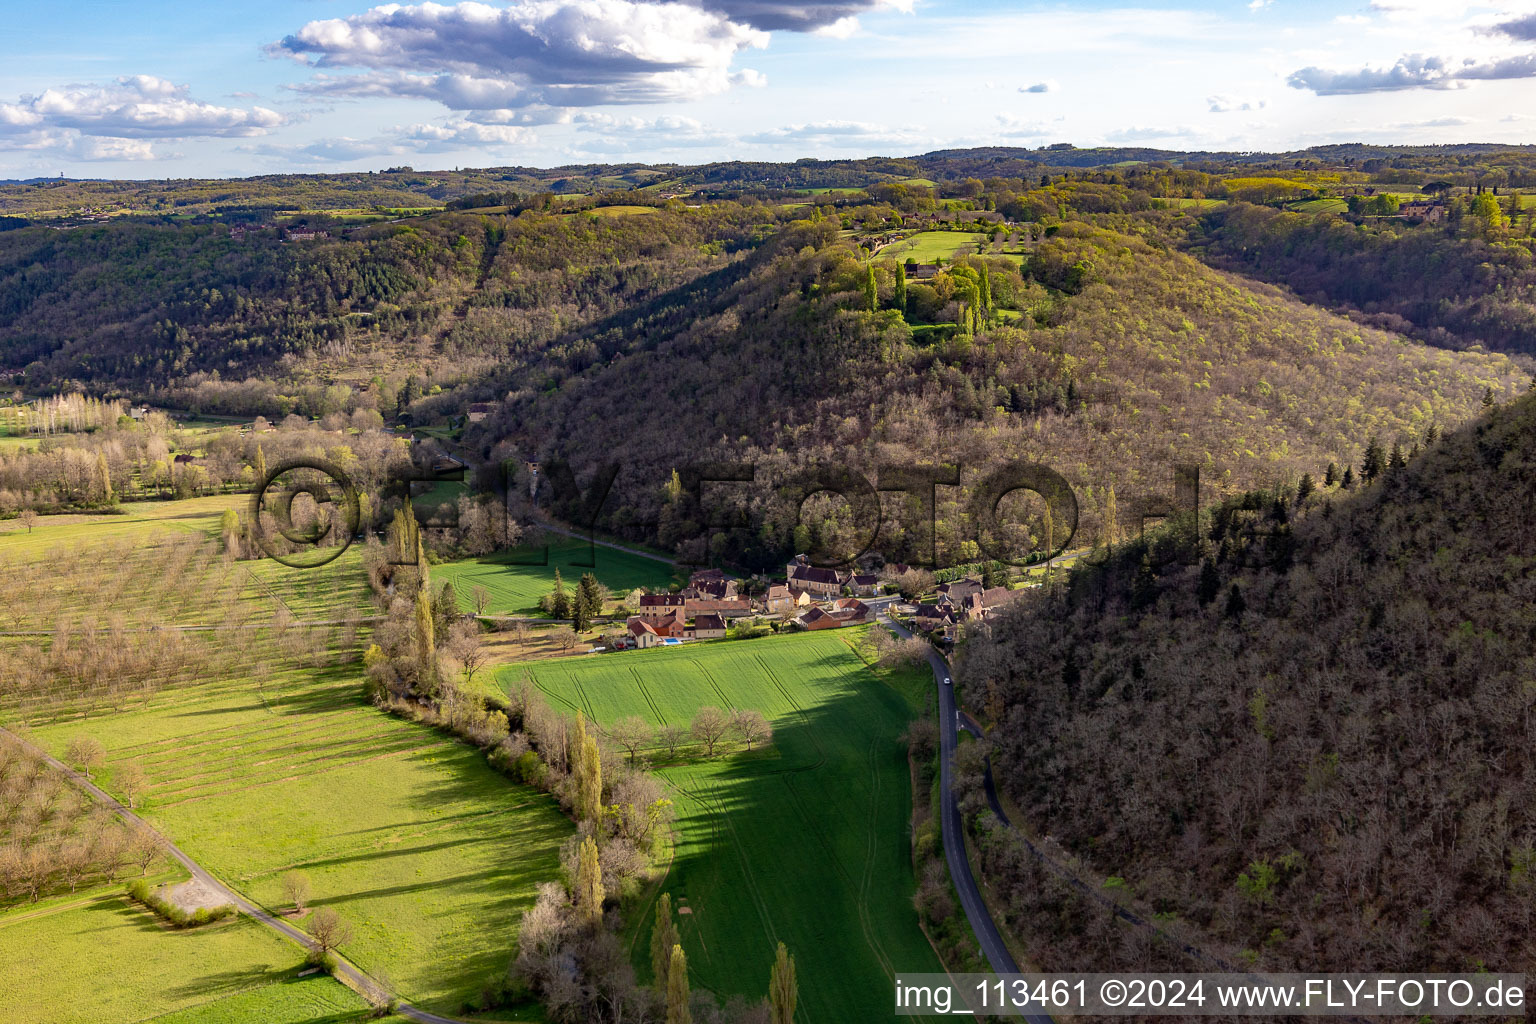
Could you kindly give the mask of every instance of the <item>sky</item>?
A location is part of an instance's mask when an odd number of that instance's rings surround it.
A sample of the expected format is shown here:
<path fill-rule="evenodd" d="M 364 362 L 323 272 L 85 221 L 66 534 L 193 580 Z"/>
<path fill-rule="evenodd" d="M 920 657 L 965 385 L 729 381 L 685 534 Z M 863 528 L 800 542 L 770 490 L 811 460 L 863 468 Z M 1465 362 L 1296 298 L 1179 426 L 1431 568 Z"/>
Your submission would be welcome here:
<path fill-rule="evenodd" d="M 1304 0 L 1216 0 L 1147 7 L 1114 2 L 1036 3 L 989 0 L 488 0 L 371 6 L 364 0 L 277 0 L 232 4 L 162 0 L 64 0 L 24 6 L 11 0 L 0 45 L 0 178 L 47 176 L 134 178 L 229 177 L 281 172 L 489 166 L 897 156 L 967 146 L 1120 145 L 1181 149 L 1281 151 L 1328 143 L 1536 142 L 1536 0 L 1471 6 L 1450 0 L 1371 0 L 1331 4 Z"/>

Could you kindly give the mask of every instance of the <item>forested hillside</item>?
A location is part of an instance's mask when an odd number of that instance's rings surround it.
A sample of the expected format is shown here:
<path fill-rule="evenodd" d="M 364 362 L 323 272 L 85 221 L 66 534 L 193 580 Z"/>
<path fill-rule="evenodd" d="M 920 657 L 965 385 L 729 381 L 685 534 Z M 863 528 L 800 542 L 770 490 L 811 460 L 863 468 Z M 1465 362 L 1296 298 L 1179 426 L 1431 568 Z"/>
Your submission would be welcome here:
<path fill-rule="evenodd" d="M 961 265 L 987 268 L 994 301 L 1021 311 L 975 333 L 925 341 L 892 305 L 896 266 L 874 262 L 877 311 L 868 309 L 868 268 L 827 221 L 798 223 L 752 259 L 749 273 L 701 312 L 626 325 L 589 368 L 548 392 L 525 380 L 497 416 L 466 437 L 502 454 L 571 459 L 579 475 L 613 459 L 623 468 L 604 520 L 614 531 L 670 544 L 700 535 L 701 510 L 662 491 L 674 468 L 708 460 L 749 459 L 759 466 L 758 486 L 741 490 L 756 528 L 718 540 L 716 553 L 768 565 L 795 543 L 771 489 L 794 467 L 820 461 L 872 473 L 877 463 L 960 463 L 972 479 L 1008 459 L 1053 466 L 1075 485 L 1083 512 L 1079 541 L 1101 536 L 1110 488 L 1121 500 L 1170 491 L 1174 463 L 1196 463 L 1215 491 L 1230 491 L 1354 461 L 1371 433 L 1408 444 L 1432 423 L 1456 424 L 1474 412 L 1488 386 L 1502 393 L 1526 381 L 1503 356 L 1436 350 L 1352 323 L 1262 286 L 1206 268 L 1182 253 L 1153 221 L 1111 216 L 1100 225 L 1067 223 L 1023 260 L 972 256 Z M 940 508 L 940 550 L 956 557 L 969 525 L 956 506 Z M 810 539 L 853 546 L 848 518 L 833 512 Z M 893 529 L 881 541 L 887 558 L 903 553 L 903 533 Z M 945 273 L 931 283 L 950 289 L 959 278 Z M 906 293 L 910 316 L 917 303 L 915 284 Z"/>
<path fill-rule="evenodd" d="M 235 234 L 222 225 L 115 222 L 63 232 L 37 227 L 0 233 L 0 354 L 37 386 L 68 380 L 139 390 L 197 374 L 218 374 L 228 382 L 250 375 L 281 378 L 296 359 L 315 363 L 309 376 L 367 378 L 373 372 L 415 365 L 423 383 L 432 375 L 451 383 L 478 377 L 490 362 L 514 362 L 577 325 L 641 302 L 725 263 L 775 217 L 771 209 L 723 203 L 699 210 L 656 210 L 647 217 L 595 217 L 532 212 L 520 217 L 447 214 L 356 228 L 339 237 L 298 238 L 278 227 Z M 252 404 L 241 396 L 228 410 L 248 414 L 292 411 Z M 215 387 L 203 407 L 222 412 Z"/>
<path fill-rule="evenodd" d="M 1188 522 L 1153 545 L 1126 544 L 1101 568 L 1075 571 L 1068 584 L 1026 599 L 966 646 L 961 682 L 1000 715 L 995 766 L 1037 836 L 1047 834 L 1152 908 L 1188 922 L 1216 952 L 1244 950 L 1262 967 L 1280 970 L 1520 970 L 1532 963 L 1536 885 L 1536 538 L 1529 507 L 1536 484 L 1536 397 L 1525 397 L 1436 442 L 1404 466 L 1389 465 L 1364 489 L 1251 494 L 1203 519 L 1197 540 Z M 1024 857 L 996 861 L 997 880 L 1041 933 L 1058 921 L 1057 956 L 1105 949 L 1082 931 L 1082 919 Z M 1122 961 L 1138 956 L 1116 941 Z"/>
<path fill-rule="evenodd" d="M 1407 333 L 1436 345 L 1454 348 L 1480 347 L 1536 356 L 1536 262 L 1530 212 L 1516 209 L 1520 196 L 1486 197 L 1482 216 L 1459 216 L 1465 204 L 1451 204 L 1451 225 L 1411 225 L 1387 218 L 1368 225 L 1240 203 L 1203 216 L 1192 236 L 1199 248 L 1217 265 L 1290 287 L 1308 301 L 1361 312 L 1374 325 Z"/>

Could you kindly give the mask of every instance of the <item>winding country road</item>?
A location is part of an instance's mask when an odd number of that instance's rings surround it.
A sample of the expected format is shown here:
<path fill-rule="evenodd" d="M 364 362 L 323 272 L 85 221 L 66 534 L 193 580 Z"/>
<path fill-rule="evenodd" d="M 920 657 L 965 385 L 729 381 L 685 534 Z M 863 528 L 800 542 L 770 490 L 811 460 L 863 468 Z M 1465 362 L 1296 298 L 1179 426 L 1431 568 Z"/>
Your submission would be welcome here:
<path fill-rule="evenodd" d="M 1018 974 L 1021 970 L 1006 946 L 982 898 L 965 852 L 962 829 L 963 823 L 953 791 L 953 771 L 955 750 L 958 742 L 958 713 L 955 705 L 953 685 L 945 681 L 951 678 L 949 665 L 930 647 L 928 655 L 939 697 L 941 763 L 940 804 L 943 844 L 951 878 L 970 925 L 994 974 Z M 1052 1024 L 1052 1018 L 1036 1006 L 1024 1011 L 1021 1015 L 1030 1024 Z M 882 608 L 877 620 L 894 630 L 899 636 L 910 637 L 912 633 L 894 620 Z"/>
<path fill-rule="evenodd" d="M 80 773 L 14 733 L 0 726 L 0 732 L 41 757 L 100 803 L 113 809 L 128 822 L 159 837 L 166 851 L 187 869 L 195 881 L 215 892 L 243 913 L 306 949 L 314 948 L 308 935 L 253 903 L 217 879 L 165 836 L 115 798 Z M 336 975 L 361 992 L 386 1000 L 393 995 L 379 981 L 337 956 Z M 424 1024 L 462 1024 L 458 1020 L 432 1013 L 399 1000 L 396 1013 Z"/>

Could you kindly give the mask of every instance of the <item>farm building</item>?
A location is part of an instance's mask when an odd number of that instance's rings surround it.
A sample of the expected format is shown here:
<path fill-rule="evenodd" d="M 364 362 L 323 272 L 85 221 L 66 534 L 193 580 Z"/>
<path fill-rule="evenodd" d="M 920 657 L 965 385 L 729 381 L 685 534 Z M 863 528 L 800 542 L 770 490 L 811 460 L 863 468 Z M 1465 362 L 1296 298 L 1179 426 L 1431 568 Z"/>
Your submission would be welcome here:
<path fill-rule="evenodd" d="M 697 617 L 692 628 L 692 635 L 698 640 L 713 639 L 720 639 L 726 636 L 726 623 L 719 615 L 705 614 Z"/>
<path fill-rule="evenodd" d="M 680 595 L 642 595 L 639 602 L 638 614 L 642 617 L 654 621 L 674 614 L 685 614 L 686 599 Z"/>

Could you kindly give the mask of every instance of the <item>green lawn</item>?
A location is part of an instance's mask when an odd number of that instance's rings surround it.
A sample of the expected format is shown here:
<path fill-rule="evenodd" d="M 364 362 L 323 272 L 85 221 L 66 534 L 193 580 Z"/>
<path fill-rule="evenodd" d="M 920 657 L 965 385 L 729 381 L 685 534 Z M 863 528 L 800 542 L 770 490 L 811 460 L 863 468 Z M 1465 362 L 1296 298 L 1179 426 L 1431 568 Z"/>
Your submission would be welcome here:
<path fill-rule="evenodd" d="M 0 915 L 0 963 L 5 964 L 0 1016 L 7 1024 L 121 1024 L 150 1020 L 175 1011 L 177 1024 L 220 1024 L 227 1022 L 336 1020 L 322 1015 L 217 1015 L 210 1011 L 219 1004 L 285 1007 L 261 995 L 282 978 L 290 977 L 303 957 L 300 949 L 250 919 L 185 931 L 163 928 L 151 913 L 129 902 L 119 886 L 51 901 L 40 909 L 22 907 Z M 311 1006 L 333 1006 L 332 1012 L 360 1008 L 363 1001 L 327 977 L 303 988 Z"/>
<path fill-rule="evenodd" d="M 988 243 L 988 235 L 977 232 L 942 231 L 924 231 L 886 247 L 880 251 L 877 258 L 905 260 L 911 258 L 920 263 L 930 263 L 939 258 L 950 260 L 962 251 L 973 252 Z"/>
<path fill-rule="evenodd" d="M 226 996 L 154 1019 L 155 1024 L 254 1024 L 258 1022 L 289 1024 L 336 1024 L 367 1020 L 367 1003 L 359 995 L 325 975 L 311 975 L 303 978 L 291 977 L 264 987 Z"/>
<path fill-rule="evenodd" d="M 98 737 L 109 750 L 102 782 L 111 788 L 114 767 L 131 758 L 143 766 L 151 782 L 141 812 L 220 878 L 269 909 L 282 909 L 281 876 L 290 869 L 304 870 L 312 879 L 314 906 L 335 906 L 356 928 L 356 938 L 341 951 L 365 970 L 388 979 L 405 998 L 440 1011 L 453 1011 L 507 968 L 522 912 L 531 904 L 537 884 L 556 877 L 559 845 L 572 829 L 549 797 L 500 777 L 486 765 L 482 754 L 423 727 L 398 720 L 363 704 L 355 665 L 327 673 L 293 672 L 262 683 L 229 682 L 163 692 L 145 707 L 105 718 L 40 728 L 33 735 L 56 753 L 81 732 Z"/>
<path fill-rule="evenodd" d="M 679 918 L 693 985 L 720 994 L 762 998 L 776 942 L 783 941 L 797 957 L 801 1024 L 828 1024 L 882 1018 L 889 1011 L 894 973 L 942 970 L 916 922 L 908 833 L 912 794 L 900 733 L 921 711 L 932 678 L 914 670 L 885 680 L 865 665 L 854 645 L 862 642 L 865 630 L 851 629 L 619 654 L 583 661 L 542 662 L 503 669 L 501 683 L 511 686 L 528 670 L 555 708 L 582 709 L 601 726 L 626 715 L 641 715 L 653 724 L 687 724 L 699 706 L 759 709 L 772 720 L 776 736 L 768 750 L 659 769 L 675 792 L 679 814 L 676 856 L 664 888 L 692 912 Z M 649 922 L 642 922 L 634 958 L 642 977 L 648 975 Z"/>
<path fill-rule="evenodd" d="M 545 560 L 543 548 L 518 548 L 478 558 L 440 564 L 431 570 L 434 582 L 452 582 L 462 610 L 473 611 L 473 587 L 482 586 L 492 595 L 487 613 L 502 615 L 538 615 L 538 600 L 552 590 L 556 569 L 571 593 L 583 573 L 592 572 L 620 598 L 638 586 L 664 589 L 675 579 L 670 564 L 598 545 L 594 547 L 573 539 L 562 539 L 549 543 L 547 564 L 537 564 Z"/>

